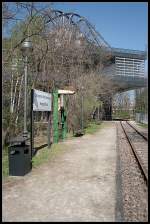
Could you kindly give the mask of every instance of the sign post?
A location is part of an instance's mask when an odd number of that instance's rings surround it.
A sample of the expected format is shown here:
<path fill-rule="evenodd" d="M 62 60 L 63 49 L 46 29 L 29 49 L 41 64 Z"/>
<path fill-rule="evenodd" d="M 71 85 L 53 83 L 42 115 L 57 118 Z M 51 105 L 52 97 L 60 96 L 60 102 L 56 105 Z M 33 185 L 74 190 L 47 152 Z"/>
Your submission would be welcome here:
<path fill-rule="evenodd" d="M 35 90 L 31 89 L 31 139 L 30 137 L 31 141 L 31 161 L 32 159 L 32 151 L 34 147 L 34 122 L 32 121 L 34 121 L 33 106 L 33 97 L 34 91 Z"/>
<path fill-rule="evenodd" d="M 34 147 L 34 116 L 34 111 L 47 111 L 48 113 L 48 129 L 47 133 L 48 141 L 48 148 L 50 148 L 50 111 L 52 110 L 51 106 L 52 98 L 52 94 L 45 92 L 33 89 L 31 89 L 31 156 L 32 154 L 32 150 Z M 32 156 L 31 157 L 32 159 Z"/>
<path fill-rule="evenodd" d="M 48 133 L 47 131 L 48 135 L 48 148 L 50 148 L 50 112 L 48 110 Z"/>

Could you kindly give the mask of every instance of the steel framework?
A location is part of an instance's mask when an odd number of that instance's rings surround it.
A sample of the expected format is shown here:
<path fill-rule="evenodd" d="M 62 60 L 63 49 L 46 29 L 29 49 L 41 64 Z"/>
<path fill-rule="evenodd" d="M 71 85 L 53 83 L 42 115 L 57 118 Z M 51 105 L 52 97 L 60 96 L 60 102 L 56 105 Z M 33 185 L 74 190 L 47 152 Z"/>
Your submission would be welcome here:
<path fill-rule="evenodd" d="M 91 25 L 87 19 L 83 17 L 78 14 L 74 13 L 65 13 L 61 11 L 57 10 L 52 10 L 48 13 L 46 13 L 44 14 L 45 18 L 45 22 L 48 26 L 49 25 L 50 30 L 58 30 L 63 27 L 67 30 L 75 30 L 77 31 L 79 36 L 77 37 L 82 37 L 84 38 L 90 43 L 96 46 L 103 47 L 110 50 L 111 48 L 111 47 L 104 39 L 101 34 L 98 33 L 95 28 Z"/>

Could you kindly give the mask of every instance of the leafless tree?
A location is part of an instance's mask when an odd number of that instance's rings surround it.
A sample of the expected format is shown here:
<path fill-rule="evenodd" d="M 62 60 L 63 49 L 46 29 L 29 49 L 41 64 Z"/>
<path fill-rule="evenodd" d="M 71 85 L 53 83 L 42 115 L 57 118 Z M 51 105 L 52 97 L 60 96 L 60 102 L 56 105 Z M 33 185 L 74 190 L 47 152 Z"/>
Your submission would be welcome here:
<path fill-rule="evenodd" d="M 75 130 L 80 127 L 81 111 L 81 94 L 84 98 L 84 112 L 85 126 L 90 116 L 92 109 L 100 104 L 100 100 L 98 102 L 96 97 L 101 95 L 110 96 L 114 93 L 115 86 L 109 78 L 103 75 L 103 68 L 108 61 L 110 60 L 111 56 L 106 49 L 107 44 L 88 22 L 87 20 L 76 15 L 79 20 L 75 23 L 73 19 L 74 14 L 65 14 L 59 11 L 50 9 L 38 9 L 34 3 L 21 3 L 16 3 L 18 10 L 22 9 L 26 10 L 27 15 L 22 22 L 15 26 L 15 28 L 10 39 L 4 41 L 3 66 L 3 81 L 4 95 L 8 90 L 8 98 L 11 106 L 10 121 L 15 127 L 16 133 L 20 130 L 18 127 L 23 114 L 23 96 L 22 92 L 23 88 L 23 64 L 20 47 L 24 40 L 29 37 L 33 44 L 33 50 L 29 58 L 28 65 L 30 75 L 28 81 L 28 96 L 30 96 L 30 88 L 36 88 L 51 92 L 56 88 L 66 88 L 71 86 L 75 89 L 76 93 L 74 96 L 66 97 L 67 116 L 69 129 Z M 12 71 L 12 58 L 16 59 L 17 66 L 16 70 Z M 6 7 L 5 12 L 9 9 Z"/>

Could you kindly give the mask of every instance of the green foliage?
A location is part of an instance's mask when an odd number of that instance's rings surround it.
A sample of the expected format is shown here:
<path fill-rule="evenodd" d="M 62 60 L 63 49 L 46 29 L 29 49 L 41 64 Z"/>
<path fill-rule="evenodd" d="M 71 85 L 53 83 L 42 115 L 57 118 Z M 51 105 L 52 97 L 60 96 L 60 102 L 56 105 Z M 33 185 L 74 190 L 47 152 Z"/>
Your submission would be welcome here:
<path fill-rule="evenodd" d="M 8 159 L 8 147 L 5 147 L 2 151 L 2 177 L 4 178 L 8 176 L 9 174 L 9 168 L 8 164 L 9 166 Z"/>
<path fill-rule="evenodd" d="M 148 128 L 148 124 L 138 123 L 136 124 L 144 128 Z"/>
<path fill-rule="evenodd" d="M 99 106 L 99 105 L 100 104 L 93 99 L 92 101 L 92 98 L 86 98 L 84 101 L 84 116 L 83 114 L 84 120 L 84 127 L 86 127 L 86 124 L 87 126 L 90 118 L 89 115 L 90 115 L 94 107 L 95 108 Z"/>
<path fill-rule="evenodd" d="M 45 148 L 43 150 L 42 148 L 36 156 L 35 154 L 35 158 L 34 156 L 32 162 L 33 160 L 33 167 L 36 167 L 42 164 L 43 163 L 48 161 L 49 160 L 49 156 L 50 152 L 51 149 Z"/>
<path fill-rule="evenodd" d="M 125 119 L 130 118 L 130 112 L 128 111 L 118 111 L 115 113 L 113 113 L 113 118 L 116 119 L 114 118 L 119 118 L 122 119 L 120 118 Z"/>
<path fill-rule="evenodd" d="M 148 110 L 148 90 L 147 88 L 144 88 L 136 90 L 135 103 L 135 112 L 147 112 Z"/>
<path fill-rule="evenodd" d="M 64 148 L 65 147 L 61 144 L 51 144 L 53 145 L 49 148 L 51 149 L 45 148 L 41 149 L 33 158 L 32 160 L 33 162 L 33 167 L 38 167 L 38 166 L 48 162 L 53 158 L 55 158 L 60 155 L 67 149 L 66 147 Z"/>
<path fill-rule="evenodd" d="M 101 129 L 99 128 L 101 128 L 103 123 L 96 124 L 98 123 L 94 122 L 90 122 L 85 130 L 85 134 L 93 134 L 99 130 Z"/>

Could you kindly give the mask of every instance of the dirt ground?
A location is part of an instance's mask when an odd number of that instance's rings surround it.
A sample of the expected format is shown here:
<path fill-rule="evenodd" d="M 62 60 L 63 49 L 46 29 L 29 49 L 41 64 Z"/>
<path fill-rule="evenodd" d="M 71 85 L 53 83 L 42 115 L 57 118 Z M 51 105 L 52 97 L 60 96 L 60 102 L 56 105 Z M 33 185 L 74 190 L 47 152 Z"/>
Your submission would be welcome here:
<path fill-rule="evenodd" d="M 55 158 L 47 164 L 45 164 L 35 169 L 24 177 L 11 177 L 9 181 L 3 182 L 2 197 L 2 212 L 3 221 L 32 221 L 67 221 L 99 221 L 97 222 L 115 221 L 116 197 L 116 127 L 114 122 L 105 122 L 104 128 L 100 129 L 95 135 L 86 135 L 82 137 L 68 140 L 62 144 L 63 144 L 70 148 L 66 150 L 66 152 Z"/>

